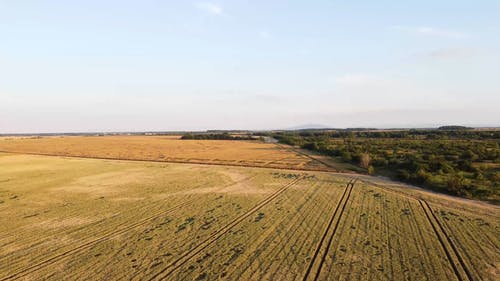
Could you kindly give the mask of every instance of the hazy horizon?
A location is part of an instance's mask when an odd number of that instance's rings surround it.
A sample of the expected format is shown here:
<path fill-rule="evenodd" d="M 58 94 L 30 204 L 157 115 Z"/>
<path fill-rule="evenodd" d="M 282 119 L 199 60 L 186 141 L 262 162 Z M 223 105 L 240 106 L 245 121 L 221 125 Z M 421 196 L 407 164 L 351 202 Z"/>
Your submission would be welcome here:
<path fill-rule="evenodd" d="M 397 128 L 435 127 L 443 125 L 460 125 L 478 127 L 500 127 L 500 85 L 497 78 L 500 68 L 500 4 L 496 1 L 467 2 L 463 1 L 421 1 L 414 3 L 387 1 L 352 3 L 333 1 L 286 2 L 282 1 L 140 1 L 87 1 L 79 3 L 63 1 L 0 1 L 0 134 L 21 133 L 142 131 L 188 131 L 214 129 L 234 129 L 251 130 L 284 129 L 311 123 L 336 128 L 356 127 Z"/>

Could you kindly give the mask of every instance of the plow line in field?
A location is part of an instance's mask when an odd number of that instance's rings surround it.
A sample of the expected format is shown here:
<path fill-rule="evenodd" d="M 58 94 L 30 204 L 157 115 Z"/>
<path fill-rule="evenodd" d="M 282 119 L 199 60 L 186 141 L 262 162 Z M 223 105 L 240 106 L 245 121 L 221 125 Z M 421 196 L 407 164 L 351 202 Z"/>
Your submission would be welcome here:
<path fill-rule="evenodd" d="M 237 163 L 211 162 L 210 158 L 205 161 L 195 160 L 196 161 L 180 160 L 167 159 L 163 160 L 147 159 L 143 159 L 123 157 L 110 157 L 96 156 L 74 155 L 68 155 L 48 153 L 20 152 L 22 151 L 6 151 L 0 150 L 0 153 L 2 153 L 42 156 L 82 159 L 112 160 L 123 161 L 141 162 L 162 163 L 187 164 L 200 165 L 220 166 L 233 167 L 261 168 L 283 170 L 307 171 L 322 172 L 335 172 L 335 170 L 329 166 L 325 166 L 324 168 L 311 168 L 292 166 L 277 166 L 262 164 Z"/>
<path fill-rule="evenodd" d="M 202 251 L 215 242 L 230 230 L 253 214 L 263 207 L 268 204 L 291 187 L 298 183 L 303 177 L 298 178 L 293 180 L 260 202 L 255 206 L 243 214 L 239 216 L 223 227 L 214 233 L 209 237 L 189 251 L 179 257 L 159 272 L 150 277 L 149 280 L 165 279 L 196 255 Z"/>
<path fill-rule="evenodd" d="M 197 198 L 192 198 L 165 210 L 158 211 L 152 215 L 130 224 L 126 223 L 123 223 L 119 225 L 113 230 L 99 237 L 79 245 L 78 246 L 55 255 L 38 263 L 34 264 L 8 276 L 0 278 L 0 281 L 13 280 L 23 277 L 46 267 L 57 263 L 65 259 L 90 248 L 102 242 L 107 241 L 112 238 L 116 237 L 129 231 L 146 224 L 153 220 L 169 214 L 177 210 L 190 205 L 196 202 Z M 248 177 L 235 183 L 233 183 L 220 187 L 221 189 L 238 184 L 244 181 L 248 180 L 253 177 Z"/>
<path fill-rule="evenodd" d="M 323 235 L 318 244 L 304 276 L 302 281 L 311 280 L 318 280 L 319 275 L 325 259 L 329 249 L 331 245 L 336 232 L 343 213 L 350 196 L 355 183 L 357 179 L 351 179 L 347 184 L 342 196 L 334 211 L 326 228 Z M 327 237 L 329 237 L 328 241 L 325 245 L 325 241 Z M 319 256 L 323 248 L 323 255 Z"/>
<path fill-rule="evenodd" d="M 452 241 L 449 236 L 450 236 L 445 230 L 433 212 L 431 208 L 428 203 L 424 200 L 419 199 L 419 202 L 425 213 L 427 218 L 440 242 L 453 269 L 458 279 L 462 281 L 466 281 L 467 280 L 472 281 L 474 280 L 471 273 L 467 267 L 464 261 L 457 248 Z M 458 260 L 458 264 L 453 261 Z M 451 252 L 449 249 L 451 246 Z"/>
<path fill-rule="evenodd" d="M 473 281 L 474 279 L 463 258 L 460 252 L 450 237 L 450 235 L 444 228 L 435 215 L 432 209 L 426 200 L 414 195 L 407 194 L 403 192 L 391 189 L 379 184 L 368 181 L 364 181 L 367 183 L 380 189 L 417 201 L 421 207 L 427 220 L 431 226 L 433 231 L 437 238 L 443 250 L 450 265 L 458 280 L 463 281 Z"/>

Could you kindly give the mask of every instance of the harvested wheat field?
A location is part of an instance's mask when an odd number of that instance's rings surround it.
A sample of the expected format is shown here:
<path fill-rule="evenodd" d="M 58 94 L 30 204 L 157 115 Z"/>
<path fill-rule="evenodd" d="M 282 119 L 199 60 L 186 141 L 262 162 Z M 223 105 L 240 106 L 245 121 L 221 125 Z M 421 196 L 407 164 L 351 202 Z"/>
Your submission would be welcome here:
<path fill-rule="evenodd" d="M 498 280 L 500 267 L 499 207 L 426 192 L 367 176 L 296 170 L 77 158 L 1 153 L 0 161 L 0 280 L 336 280 Z M 87 138 L 69 138 L 71 142 L 65 146 L 24 146 L 24 150 L 35 153 L 61 153 Z M 83 156 L 115 156 L 126 151 L 112 148 L 110 154 L 101 146 Z M 130 150 L 125 158 L 143 155 Z M 140 139 L 130 139 L 130 143 L 141 146 Z M 281 155 L 289 152 L 278 150 L 269 155 Z M 212 150 L 197 158 L 211 157 Z M 41 140 L 52 144 L 60 139 Z M 86 151 L 80 147 L 73 147 L 73 151 Z M 187 149 L 198 146 L 195 141 Z"/>
<path fill-rule="evenodd" d="M 302 154 L 276 144 L 251 141 L 205 140 L 182 140 L 178 137 L 172 136 L 67 136 L 63 137 L 26 137 L 0 138 L 0 151 L 35 154 L 112 159 L 161 161 L 162 162 L 210 164 L 238 166 L 283 168 L 332 171 L 333 169 Z"/>

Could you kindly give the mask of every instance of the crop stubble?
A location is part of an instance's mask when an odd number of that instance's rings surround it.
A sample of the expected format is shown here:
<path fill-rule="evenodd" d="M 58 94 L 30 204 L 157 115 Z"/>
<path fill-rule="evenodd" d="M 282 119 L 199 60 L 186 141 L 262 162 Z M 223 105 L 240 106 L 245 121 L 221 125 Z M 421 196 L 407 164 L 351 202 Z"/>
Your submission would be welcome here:
<path fill-rule="evenodd" d="M 350 176 L 328 173 L 230 167 L 62 158 L 53 157 L 0 154 L 0 193 L 0 209 L 4 227 L 0 236 L 0 281 L 23 277 L 30 279 L 86 279 L 90 273 L 93 279 L 128 279 L 211 280 L 215 279 L 332 280 L 349 279 L 370 280 L 494 280 L 499 276 L 498 208 L 458 201 L 426 192 L 407 189 L 370 177 L 360 176 L 355 188 Z M 268 159 L 256 157 L 238 159 L 239 164 L 277 165 L 280 160 L 288 167 L 303 168 L 305 162 L 291 153 L 284 155 L 280 152 Z M 211 157 L 219 163 L 235 163 L 231 158 Z M 206 160 L 203 156 L 188 159 Z"/>

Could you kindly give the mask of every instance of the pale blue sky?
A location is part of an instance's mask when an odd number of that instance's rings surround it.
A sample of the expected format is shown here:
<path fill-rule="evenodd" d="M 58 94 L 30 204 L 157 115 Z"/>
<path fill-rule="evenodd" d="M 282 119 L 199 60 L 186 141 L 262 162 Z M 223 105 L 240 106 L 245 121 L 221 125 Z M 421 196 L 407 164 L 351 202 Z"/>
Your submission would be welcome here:
<path fill-rule="evenodd" d="M 288 128 L 303 124 L 321 124 L 334 127 L 390 127 L 452 124 L 500 126 L 500 1 L 339 1 L 159 1 L 48 1 L 0 0 L 0 133 L 29 132 L 112 131 Z"/>

